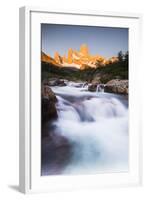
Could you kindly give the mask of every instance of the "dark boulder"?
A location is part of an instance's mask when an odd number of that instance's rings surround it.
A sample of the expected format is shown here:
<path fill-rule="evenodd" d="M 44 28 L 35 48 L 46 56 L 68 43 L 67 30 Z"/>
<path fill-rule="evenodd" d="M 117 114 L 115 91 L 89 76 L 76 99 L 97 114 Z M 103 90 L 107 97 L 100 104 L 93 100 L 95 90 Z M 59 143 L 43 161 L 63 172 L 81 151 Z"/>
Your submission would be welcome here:
<path fill-rule="evenodd" d="M 48 80 L 46 82 L 46 79 L 43 83 L 43 85 L 52 86 L 66 86 L 67 84 L 67 80 L 63 79 L 56 78 L 52 78 Z"/>
<path fill-rule="evenodd" d="M 65 80 L 61 79 L 57 79 L 56 82 L 56 86 L 66 86 L 67 84 L 66 85 Z"/>
<path fill-rule="evenodd" d="M 97 89 L 97 83 L 92 83 L 94 84 L 89 84 L 88 87 L 88 91 L 95 92 Z"/>
<path fill-rule="evenodd" d="M 72 154 L 72 144 L 70 144 L 69 140 L 66 138 L 58 134 L 52 133 L 51 133 L 49 137 L 42 138 L 41 142 L 42 146 L 41 144 L 42 149 L 41 160 L 42 167 L 41 168 L 41 175 L 53 175 L 62 174 L 65 168 L 70 162 L 70 161 Z"/>
<path fill-rule="evenodd" d="M 46 85 L 44 86 L 42 86 L 42 98 L 41 105 L 42 123 L 55 119 L 57 119 L 58 115 L 57 114 L 56 106 L 55 105 L 57 101 L 57 99 L 54 93 L 50 87 Z"/>

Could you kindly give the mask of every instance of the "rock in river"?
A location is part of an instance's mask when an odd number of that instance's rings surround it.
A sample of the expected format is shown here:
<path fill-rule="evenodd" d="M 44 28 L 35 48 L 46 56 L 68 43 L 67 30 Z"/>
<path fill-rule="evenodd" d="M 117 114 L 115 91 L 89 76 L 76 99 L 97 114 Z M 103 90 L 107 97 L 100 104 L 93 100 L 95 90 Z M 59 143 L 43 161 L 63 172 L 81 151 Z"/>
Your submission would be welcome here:
<path fill-rule="evenodd" d="M 50 86 L 66 86 L 68 81 L 64 79 L 54 78 L 50 79 L 48 81 L 44 81 L 44 84 Z"/>
<path fill-rule="evenodd" d="M 108 92 L 120 94 L 128 94 L 128 80 L 124 80 L 114 79 L 115 80 L 110 80 L 110 81 L 106 83 L 104 90 L 106 92 Z"/>
<path fill-rule="evenodd" d="M 57 99 L 54 93 L 50 87 L 46 85 L 43 85 L 42 88 L 42 103 L 41 101 L 42 105 L 41 104 L 42 108 L 42 123 L 46 122 L 50 120 L 57 119 L 57 112 L 55 104 L 56 104 L 57 100 Z"/>
<path fill-rule="evenodd" d="M 88 87 L 88 91 L 93 92 L 95 92 L 97 88 L 97 84 L 95 83 L 91 84 L 89 84 Z"/>

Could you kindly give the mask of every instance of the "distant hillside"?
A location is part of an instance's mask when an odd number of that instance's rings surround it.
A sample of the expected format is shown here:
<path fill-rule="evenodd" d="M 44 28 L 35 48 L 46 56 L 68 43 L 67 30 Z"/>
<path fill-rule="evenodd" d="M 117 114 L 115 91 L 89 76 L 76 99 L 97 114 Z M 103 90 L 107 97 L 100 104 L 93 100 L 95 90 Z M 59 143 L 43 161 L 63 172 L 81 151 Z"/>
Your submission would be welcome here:
<path fill-rule="evenodd" d="M 111 80 L 114 79 L 128 80 L 128 61 L 126 60 L 122 61 L 116 62 L 115 63 L 111 63 L 107 65 L 105 66 L 107 67 L 98 68 L 93 71 L 92 75 L 90 75 L 91 80 L 100 80 L 101 83 L 106 83 Z"/>
<path fill-rule="evenodd" d="M 72 80 L 81 80 L 80 75 L 81 75 L 81 71 L 79 69 L 72 67 L 58 67 L 58 66 L 51 63 L 46 62 L 42 62 L 41 64 L 42 70 L 42 80 L 52 78 L 58 78 Z"/>
<path fill-rule="evenodd" d="M 127 60 L 123 60 L 121 61 L 107 64 L 105 67 L 102 66 L 95 69 L 96 68 L 90 68 L 90 67 L 85 65 L 84 69 L 78 69 L 75 67 L 65 67 L 56 65 L 56 62 L 54 66 L 53 62 L 45 62 L 43 61 L 41 67 L 42 65 L 42 80 L 52 78 L 58 78 L 70 80 L 75 81 L 85 81 L 92 82 L 92 81 L 96 82 L 100 81 L 101 83 L 105 83 L 113 79 L 128 79 L 128 62 Z"/>

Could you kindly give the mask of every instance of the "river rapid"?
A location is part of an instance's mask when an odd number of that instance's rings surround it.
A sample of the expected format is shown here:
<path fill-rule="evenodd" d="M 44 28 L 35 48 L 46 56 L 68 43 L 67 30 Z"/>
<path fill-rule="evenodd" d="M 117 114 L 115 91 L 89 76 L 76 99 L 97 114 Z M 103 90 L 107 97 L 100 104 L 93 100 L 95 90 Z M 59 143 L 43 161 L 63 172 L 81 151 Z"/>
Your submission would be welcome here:
<path fill-rule="evenodd" d="M 57 143 L 57 136 L 66 139 L 71 147 L 65 150 L 60 149 L 58 152 L 60 151 L 62 157 L 66 158 L 67 162 L 60 166 L 58 159 L 60 158 L 58 156 L 54 162 L 55 152 L 54 154 L 55 149 L 51 149 L 46 139 L 44 143 L 43 151 L 46 151 L 45 159 L 49 161 L 43 162 L 42 169 L 42 175 L 61 174 L 90 174 L 114 172 L 123 172 L 128 171 L 128 102 L 127 96 L 108 93 L 104 93 L 103 88 L 100 92 L 99 88 L 96 92 L 89 92 L 86 85 L 84 88 L 83 85 L 78 83 L 69 82 L 67 86 L 60 87 L 58 86 L 50 87 L 56 95 L 58 101 L 56 105 L 58 115 L 58 119 L 52 123 L 53 129 L 55 130 L 54 141 L 56 138 L 56 145 Z M 53 137 L 54 130 L 51 136 Z M 67 150 L 70 154 L 66 153 Z M 46 150 L 47 147 L 50 150 Z"/>

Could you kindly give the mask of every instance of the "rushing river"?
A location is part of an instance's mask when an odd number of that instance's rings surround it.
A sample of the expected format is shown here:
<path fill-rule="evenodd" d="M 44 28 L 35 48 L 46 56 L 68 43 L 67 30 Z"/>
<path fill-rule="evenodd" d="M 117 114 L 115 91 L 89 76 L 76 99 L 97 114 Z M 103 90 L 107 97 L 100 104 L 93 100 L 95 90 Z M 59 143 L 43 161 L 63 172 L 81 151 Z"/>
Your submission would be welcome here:
<path fill-rule="evenodd" d="M 70 151 L 69 155 L 64 152 L 62 156 L 66 157 L 68 161 L 63 166 L 59 172 L 59 164 L 54 164 L 58 160 L 54 161 L 48 157 L 50 155 L 55 156 L 55 153 L 52 154 L 49 152 L 45 159 L 48 159 L 42 167 L 42 175 L 46 175 L 53 174 L 56 168 L 58 170 L 57 174 L 87 174 L 104 172 L 123 172 L 128 170 L 128 101 L 125 96 L 112 94 L 108 93 L 104 93 L 103 91 L 89 92 L 86 87 L 72 83 L 67 86 L 61 87 L 52 87 L 52 89 L 55 93 L 57 97 L 58 101 L 56 105 L 58 114 L 58 120 L 52 123 L 55 130 L 55 138 L 57 138 L 56 135 L 60 136 L 68 140 L 71 147 L 71 149 L 65 151 Z M 50 151 L 54 151 L 47 144 L 44 148 L 50 148 Z M 42 143 L 45 145 L 47 142 Z"/>

